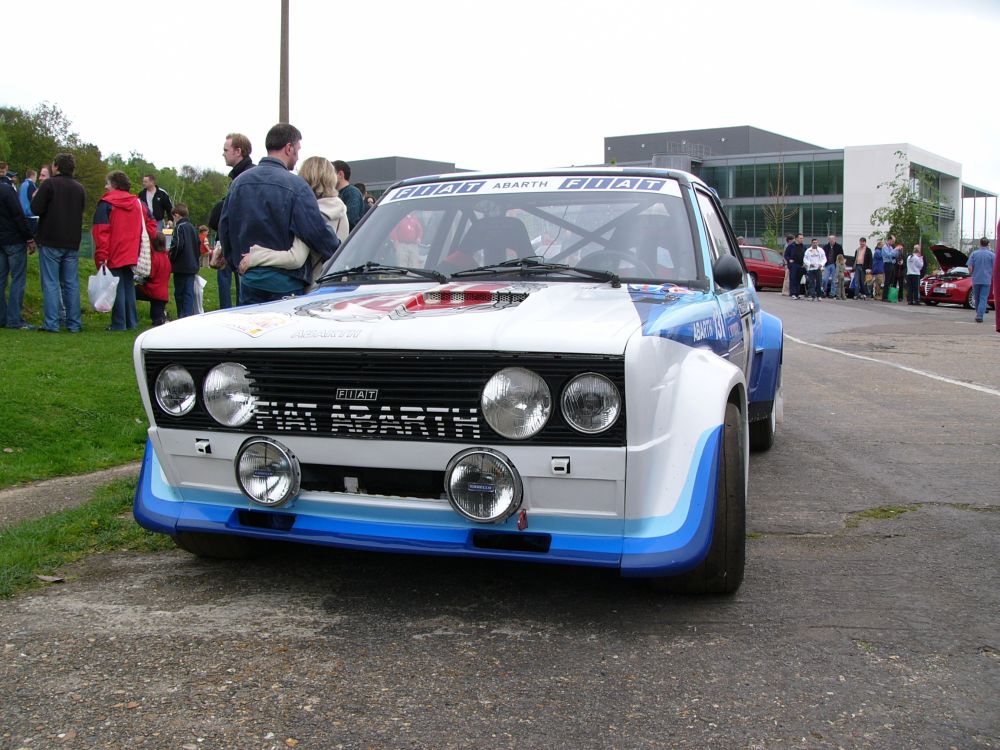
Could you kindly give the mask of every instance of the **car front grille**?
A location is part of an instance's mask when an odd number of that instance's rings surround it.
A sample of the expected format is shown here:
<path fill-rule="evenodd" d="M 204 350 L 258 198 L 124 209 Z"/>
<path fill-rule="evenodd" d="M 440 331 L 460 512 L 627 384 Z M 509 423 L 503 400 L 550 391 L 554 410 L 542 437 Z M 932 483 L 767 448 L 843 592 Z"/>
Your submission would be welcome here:
<path fill-rule="evenodd" d="M 151 394 L 159 371 L 170 364 L 179 364 L 189 369 L 200 392 L 195 408 L 183 417 L 170 416 L 152 399 L 156 423 L 161 427 L 247 433 L 288 434 L 318 437 L 449 442 L 605 446 L 624 446 L 626 433 L 625 415 L 624 358 L 620 356 L 536 354 L 532 353 L 329 350 L 296 350 L 170 351 L 145 351 L 146 378 Z M 546 426 L 529 440 L 509 441 L 493 431 L 480 413 L 480 394 L 490 376 L 504 367 L 521 367 L 534 371 L 547 382 L 552 396 L 552 413 Z M 617 423 L 603 433 L 588 436 L 571 428 L 560 414 L 559 401 L 563 388 L 573 377 L 584 372 L 600 373 L 611 380 L 622 394 L 623 406 Z M 253 419 L 238 429 L 220 426 L 205 409 L 201 395 L 201 384 L 211 368 L 223 362 L 235 362 L 246 366 L 258 404 Z"/>

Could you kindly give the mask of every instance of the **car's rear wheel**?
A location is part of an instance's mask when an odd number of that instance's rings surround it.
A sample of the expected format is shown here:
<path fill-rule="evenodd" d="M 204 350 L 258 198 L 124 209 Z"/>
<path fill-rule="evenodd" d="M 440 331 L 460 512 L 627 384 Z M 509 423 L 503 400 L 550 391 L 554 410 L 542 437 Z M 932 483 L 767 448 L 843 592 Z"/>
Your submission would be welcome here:
<path fill-rule="evenodd" d="M 965 308 L 971 309 L 975 307 L 975 297 L 974 290 L 970 289 L 964 304 Z"/>
<path fill-rule="evenodd" d="M 745 565 L 746 505 L 746 481 L 743 418 L 737 407 L 730 403 L 726 408 L 719 462 L 717 491 L 711 544 L 706 559 L 697 567 L 684 575 L 650 579 L 651 586 L 656 590 L 674 593 L 713 593 L 726 594 L 735 592 L 742 583 Z"/>
<path fill-rule="evenodd" d="M 245 559 L 258 557 L 264 554 L 266 550 L 266 544 L 261 540 L 229 535 L 192 532 L 179 532 L 173 538 L 176 545 L 182 549 L 200 557 L 219 559 Z"/>

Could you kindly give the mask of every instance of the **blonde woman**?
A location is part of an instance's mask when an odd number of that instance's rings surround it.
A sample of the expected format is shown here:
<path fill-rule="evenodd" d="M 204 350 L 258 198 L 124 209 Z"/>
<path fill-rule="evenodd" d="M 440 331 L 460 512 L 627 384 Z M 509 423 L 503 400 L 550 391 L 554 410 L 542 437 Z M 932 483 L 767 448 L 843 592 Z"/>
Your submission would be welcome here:
<path fill-rule="evenodd" d="M 346 208 L 336 189 L 337 175 L 330 161 L 326 158 L 314 156 L 305 160 L 299 170 L 299 174 L 308 184 L 316 196 L 320 211 L 327 223 L 341 242 L 346 238 L 349 230 Z M 264 266 L 289 269 L 300 268 L 306 261 L 310 263 L 313 282 L 306 287 L 306 292 L 315 287 L 315 279 L 319 277 L 323 261 L 321 257 L 312 251 L 306 243 L 296 237 L 290 249 L 286 250 L 269 249 L 258 245 L 251 246 L 249 254 L 243 256 L 239 268 L 239 274 L 243 274 L 251 267 Z"/>

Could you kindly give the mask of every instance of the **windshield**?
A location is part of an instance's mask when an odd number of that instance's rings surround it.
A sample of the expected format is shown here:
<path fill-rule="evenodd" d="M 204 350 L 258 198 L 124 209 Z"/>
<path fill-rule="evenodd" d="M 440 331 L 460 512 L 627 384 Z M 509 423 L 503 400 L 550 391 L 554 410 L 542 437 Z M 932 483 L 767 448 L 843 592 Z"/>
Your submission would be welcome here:
<path fill-rule="evenodd" d="M 324 270 L 335 273 L 372 263 L 404 268 L 434 270 L 446 275 L 524 258 L 576 268 L 611 271 L 624 279 L 704 286 L 705 273 L 693 246 L 692 232 L 678 182 L 672 179 L 625 176 L 603 177 L 573 175 L 459 180 L 408 186 L 390 191 Z M 579 281 L 579 275 L 565 276 Z"/>

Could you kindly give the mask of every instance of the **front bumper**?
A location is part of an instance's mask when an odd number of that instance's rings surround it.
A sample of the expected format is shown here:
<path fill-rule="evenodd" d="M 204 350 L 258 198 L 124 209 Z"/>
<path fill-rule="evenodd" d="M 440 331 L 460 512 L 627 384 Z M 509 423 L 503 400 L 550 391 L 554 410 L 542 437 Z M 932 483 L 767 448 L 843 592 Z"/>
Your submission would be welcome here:
<path fill-rule="evenodd" d="M 306 497 L 299 498 L 289 510 L 266 510 L 253 505 L 241 494 L 189 488 L 180 491 L 168 484 L 151 442 L 147 446 L 134 503 L 134 517 L 144 528 L 173 536 L 180 532 L 201 532 L 371 551 L 544 562 L 620 569 L 622 576 L 659 576 L 681 573 L 697 565 L 706 557 L 712 536 L 721 432 L 720 427 L 706 431 L 699 439 L 681 497 L 670 515 L 632 519 L 589 517 L 528 512 L 528 529 L 518 531 L 516 514 L 501 524 L 474 524 L 448 508 L 411 509 L 337 499 L 320 501 Z"/>

